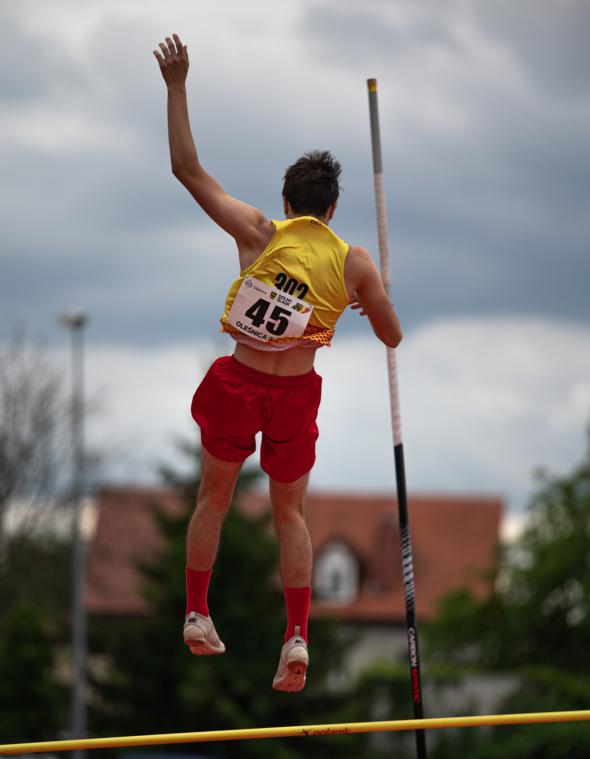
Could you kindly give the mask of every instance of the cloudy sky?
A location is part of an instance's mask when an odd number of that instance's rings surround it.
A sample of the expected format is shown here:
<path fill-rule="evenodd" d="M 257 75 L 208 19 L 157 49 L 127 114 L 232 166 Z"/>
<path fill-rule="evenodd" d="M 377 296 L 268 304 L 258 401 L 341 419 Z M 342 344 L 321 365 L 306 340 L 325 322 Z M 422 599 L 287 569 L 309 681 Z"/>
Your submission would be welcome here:
<path fill-rule="evenodd" d="M 166 90 L 152 51 L 164 37 L 176 31 L 188 46 L 191 63 L 187 87 L 192 125 L 202 163 L 231 193 L 261 208 L 270 217 L 281 218 L 280 188 L 283 170 L 306 149 L 329 148 L 343 164 L 343 192 L 333 227 L 344 238 L 377 252 L 365 78 L 378 77 L 395 305 L 406 335 L 398 353 L 409 490 L 499 493 L 514 512 L 523 507 L 532 488 L 532 470 L 539 464 L 566 471 L 584 452 L 584 427 L 590 416 L 590 213 L 590 3 L 582 0 L 302 0 L 295 2 L 219 0 L 214 2 L 132 0 L 1 1 L 0 162 L 0 342 L 20 323 L 47 341 L 58 365 L 67 371 L 67 339 L 55 320 L 64 307 L 81 306 L 90 313 L 87 368 L 90 393 L 102 402 L 90 425 L 90 440 L 107 452 L 106 477 L 129 481 L 150 480 L 156 458 L 170 458 L 174 435 L 194 435 L 188 409 L 192 391 L 215 354 L 231 352 L 231 343 L 217 334 L 219 313 L 238 264 L 233 242 L 206 217 L 170 172 L 165 119 Z M 318 352 L 318 368 L 325 378 L 315 488 L 390 490 L 393 479 L 384 352 L 364 319 L 350 313 L 343 316 L 333 348 Z"/>

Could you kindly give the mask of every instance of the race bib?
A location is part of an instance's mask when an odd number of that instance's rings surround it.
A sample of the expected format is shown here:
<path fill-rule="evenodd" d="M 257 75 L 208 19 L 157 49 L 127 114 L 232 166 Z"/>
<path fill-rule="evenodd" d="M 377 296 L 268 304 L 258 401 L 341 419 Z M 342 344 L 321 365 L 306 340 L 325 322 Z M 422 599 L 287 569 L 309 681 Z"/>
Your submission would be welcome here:
<path fill-rule="evenodd" d="M 246 277 L 239 288 L 227 318 L 228 322 L 247 336 L 266 342 L 270 342 L 278 338 L 290 337 L 295 338 L 302 336 L 312 313 L 312 306 L 304 301 L 287 294 L 253 277 Z"/>

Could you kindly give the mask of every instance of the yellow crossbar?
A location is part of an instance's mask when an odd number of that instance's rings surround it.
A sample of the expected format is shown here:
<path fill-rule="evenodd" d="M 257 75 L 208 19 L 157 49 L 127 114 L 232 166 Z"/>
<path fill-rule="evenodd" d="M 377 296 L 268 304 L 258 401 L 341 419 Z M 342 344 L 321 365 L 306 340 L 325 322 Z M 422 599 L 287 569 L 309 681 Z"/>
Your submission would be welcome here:
<path fill-rule="evenodd" d="M 501 725 L 514 725 L 540 723 L 556 723 L 590 721 L 590 710 L 584 711 L 570 711 L 438 718 L 329 724 L 317 725 L 272 727 L 248 729 L 240 729 L 117 737 L 64 740 L 0 745 L 0 755 L 65 751 L 84 749 L 149 746 L 153 745 L 259 739 L 286 737 L 303 737 L 360 733 L 438 729 Z"/>

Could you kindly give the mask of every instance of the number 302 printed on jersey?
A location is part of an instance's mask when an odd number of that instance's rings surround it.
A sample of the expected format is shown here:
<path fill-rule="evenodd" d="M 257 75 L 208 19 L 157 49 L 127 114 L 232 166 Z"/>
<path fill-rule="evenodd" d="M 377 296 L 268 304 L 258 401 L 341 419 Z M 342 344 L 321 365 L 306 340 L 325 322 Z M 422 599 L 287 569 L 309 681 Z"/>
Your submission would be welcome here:
<path fill-rule="evenodd" d="M 278 338 L 291 337 L 295 338 L 303 335 L 312 311 L 312 306 L 304 301 L 288 295 L 253 277 L 247 277 L 241 284 L 227 318 L 228 322 L 246 335 L 265 342 L 269 342 Z"/>

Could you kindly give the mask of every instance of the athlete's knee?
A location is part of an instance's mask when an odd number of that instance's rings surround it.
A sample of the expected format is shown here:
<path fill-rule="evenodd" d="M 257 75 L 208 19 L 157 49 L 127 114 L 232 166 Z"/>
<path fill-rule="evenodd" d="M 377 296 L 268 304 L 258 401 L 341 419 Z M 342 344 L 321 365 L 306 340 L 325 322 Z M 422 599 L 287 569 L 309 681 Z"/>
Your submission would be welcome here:
<path fill-rule="evenodd" d="M 205 508 L 209 507 L 217 509 L 227 510 L 231 501 L 242 463 L 228 462 L 216 459 L 204 450 L 202 459 L 201 478 L 197 501 L 197 509 L 202 502 Z"/>
<path fill-rule="evenodd" d="M 304 522 L 304 516 L 305 498 L 308 475 L 305 475 L 292 483 L 281 483 L 271 479 L 270 482 L 270 491 L 273 520 L 277 531 L 284 527 Z"/>
<path fill-rule="evenodd" d="M 212 513 L 220 515 L 224 515 L 228 512 L 231 502 L 231 498 L 228 498 L 226 493 L 217 493 L 213 490 L 209 490 L 205 493 L 199 493 L 196 506 L 196 511 L 201 514 Z"/>
<path fill-rule="evenodd" d="M 299 503 L 304 501 L 309 477 L 309 472 L 293 481 L 289 482 L 280 482 L 271 478 L 270 481 L 270 495 L 272 503 Z"/>
<path fill-rule="evenodd" d="M 305 522 L 303 510 L 303 503 L 301 499 L 300 501 L 274 502 L 272 506 L 272 512 L 273 522 L 275 529 L 278 533 L 285 529 L 291 529 L 294 527 L 301 527 L 307 529 Z"/>

